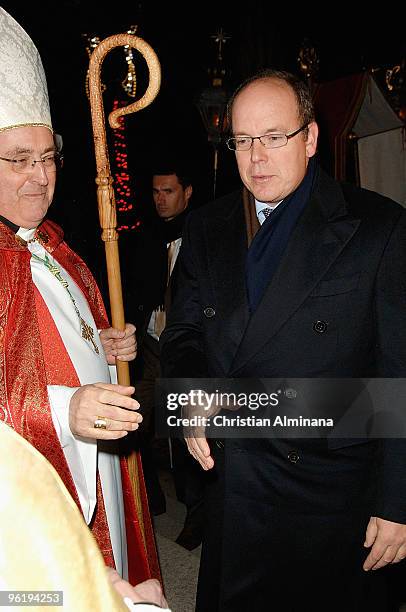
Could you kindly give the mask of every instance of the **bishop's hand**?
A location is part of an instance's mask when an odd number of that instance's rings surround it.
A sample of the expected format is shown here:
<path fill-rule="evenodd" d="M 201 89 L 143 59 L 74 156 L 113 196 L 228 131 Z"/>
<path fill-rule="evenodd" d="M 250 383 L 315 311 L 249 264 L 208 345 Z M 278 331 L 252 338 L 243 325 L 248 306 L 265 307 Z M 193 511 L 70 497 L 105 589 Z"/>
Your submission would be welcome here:
<path fill-rule="evenodd" d="M 142 420 L 142 416 L 138 411 L 139 403 L 130 396 L 135 392 L 134 387 L 104 383 L 96 383 L 80 387 L 72 396 L 69 407 L 69 425 L 73 434 L 83 437 L 101 439 L 118 439 L 137 429 Z"/>

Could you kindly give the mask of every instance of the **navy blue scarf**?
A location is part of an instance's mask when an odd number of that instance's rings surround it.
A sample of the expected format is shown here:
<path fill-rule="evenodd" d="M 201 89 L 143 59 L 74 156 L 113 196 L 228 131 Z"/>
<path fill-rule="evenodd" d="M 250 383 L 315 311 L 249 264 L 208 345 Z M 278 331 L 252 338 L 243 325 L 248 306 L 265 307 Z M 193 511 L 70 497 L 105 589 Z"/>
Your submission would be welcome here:
<path fill-rule="evenodd" d="M 279 205 L 264 222 L 252 241 L 247 254 L 246 267 L 246 282 L 248 301 L 251 314 L 255 311 L 279 264 L 297 220 L 301 214 L 309 200 L 312 190 L 317 167 L 318 166 L 313 156 L 309 162 L 306 175 L 296 190 L 286 198 Z"/>

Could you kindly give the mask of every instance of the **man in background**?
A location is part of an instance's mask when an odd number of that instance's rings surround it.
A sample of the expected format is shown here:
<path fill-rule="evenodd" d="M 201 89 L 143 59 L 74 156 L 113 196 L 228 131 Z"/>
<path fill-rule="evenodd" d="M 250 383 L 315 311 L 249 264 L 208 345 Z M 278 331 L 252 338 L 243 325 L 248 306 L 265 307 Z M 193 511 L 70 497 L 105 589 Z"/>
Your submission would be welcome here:
<path fill-rule="evenodd" d="M 142 268 L 141 278 L 134 281 L 132 286 L 137 302 L 138 317 L 137 324 L 139 343 L 139 355 L 137 361 L 139 371 L 136 384 L 136 397 L 140 403 L 140 409 L 144 419 L 143 430 L 138 436 L 141 442 L 141 452 L 151 512 L 157 516 L 166 510 L 165 498 L 159 482 L 153 449 L 154 445 L 154 418 L 155 404 L 154 400 L 155 380 L 161 376 L 159 356 L 159 342 L 160 336 L 165 327 L 167 314 L 176 291 L 177 268 L 176 263 L 181 244 L 183 227 L 190 210 L 189 206 L 193 191 L 192 180 L 184 163 L 177 161 L 156 167 L 152 176 L 152 194 L 158 221 L 151 227 L 144 227 L 137 251 L 135 265 Z M 202 531 L 202 474 L 191 459 L 183 443 L 176 439 L 171 441 L 174 480 L 177 496 L 187 507 L 187 515 L 184 528 L 176 541 L 191 550 L 200 544 Z"/>

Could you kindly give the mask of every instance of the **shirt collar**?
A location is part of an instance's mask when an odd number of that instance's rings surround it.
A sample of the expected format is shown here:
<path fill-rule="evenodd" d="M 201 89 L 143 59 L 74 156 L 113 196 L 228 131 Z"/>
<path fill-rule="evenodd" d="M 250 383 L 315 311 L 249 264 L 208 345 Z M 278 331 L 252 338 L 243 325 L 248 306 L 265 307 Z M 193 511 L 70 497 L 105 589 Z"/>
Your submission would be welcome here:
<path fill-rule="evenodd" d="M 18 236 L 27 242 L 33 238 L 35 234 L 37 228 L 32 228 L 28 229 L 20 227 L 16 233 L 17 237 Z"/>
<path fill-rule="evenodd" d="M 265 202 L 261 202 L 255 199 L 255 204 L 257 217 L 260 224 L 261 224 L 261 226 L 265 219 L 264 214 L 263 216 L 262 212 L 264 209 L 269 208 L 273 210 L 283 201 L 281 201 L 276 204 L 272 204 L 272 205 Z"/>

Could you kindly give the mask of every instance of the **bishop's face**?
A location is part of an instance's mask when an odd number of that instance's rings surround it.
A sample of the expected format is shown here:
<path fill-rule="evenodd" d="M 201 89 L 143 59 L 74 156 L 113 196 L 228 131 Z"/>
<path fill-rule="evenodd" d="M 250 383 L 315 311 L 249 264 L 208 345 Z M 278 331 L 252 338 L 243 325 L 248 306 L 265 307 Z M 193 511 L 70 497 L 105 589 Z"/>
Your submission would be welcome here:
<path fill-rule="evenodd" d="M 52 201 L 55 188 L 56 172 L 44 167 L 44 163 L 35 163 L 24 175 L 14 171 L 12 162 L 0 160 L 0 215 L 19 226 L 26 228 L 34 228 L 38 226 L 45 216 Z M 26 157 L 38 160 L 56 151 L 52 132 L 47 127 L 33 126 L 11 128 L 0 133 L 0 157 L 11 159 L 20 159 Z"/>

